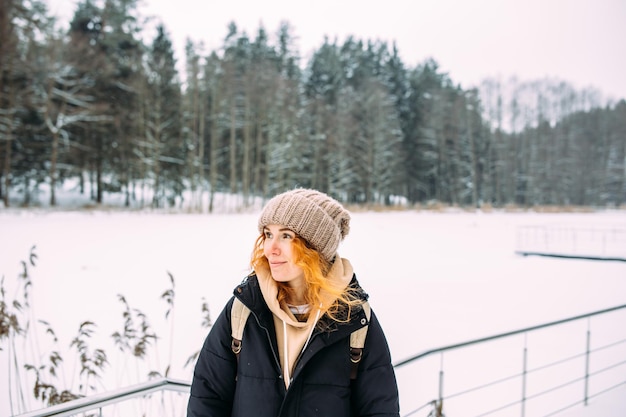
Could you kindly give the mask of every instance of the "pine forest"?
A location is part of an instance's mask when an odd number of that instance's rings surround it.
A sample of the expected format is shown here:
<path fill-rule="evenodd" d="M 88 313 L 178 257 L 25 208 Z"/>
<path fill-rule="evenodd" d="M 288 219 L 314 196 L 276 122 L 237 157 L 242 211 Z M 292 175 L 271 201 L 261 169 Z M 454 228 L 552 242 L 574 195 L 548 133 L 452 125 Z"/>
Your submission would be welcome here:
<path fill-rule="evenodd" d="M 626 197 L 626 100 L 604 102 L 601 92 L 590 88 L 578 90 L 562 80 L 485 79 L 480 85 L 466 90 L 440 69 L 434 57 L 411 68 L 403 63 L 396 45 L 367 39 L 325 40 L 305 62 L 295 46 L 296 34 L 288 21 L 271 30 L 260 26 L 252 36 L 239 30 L 235 21 L 225 28 L 221 47 L 207 52 L 201 42 L 188 41 L 180 68 L 166 26 L 147 34 L 145 20 L 138 14 L 136 0 L 79 1 L 67 27 L 60 28 L 40 1 L 11 0 L 0 3 L 0 198 L 6 206 L 34 206 L 39 188 L 49 186 L 49 206 L 58 205 L 55 190 L 71 179 L 97 204 L 105 204 L 105 193 L 119 193 L 128 207 L 177 207 L 184 197 L 199 212 L 213 212 L 213 196 L 221 192 L 239 195 L 243 204 L 295 187 L 312 187 L 328 193 L 345 203 L 366 206 L 443 204 L 461 207 L 624 206 Z"/>

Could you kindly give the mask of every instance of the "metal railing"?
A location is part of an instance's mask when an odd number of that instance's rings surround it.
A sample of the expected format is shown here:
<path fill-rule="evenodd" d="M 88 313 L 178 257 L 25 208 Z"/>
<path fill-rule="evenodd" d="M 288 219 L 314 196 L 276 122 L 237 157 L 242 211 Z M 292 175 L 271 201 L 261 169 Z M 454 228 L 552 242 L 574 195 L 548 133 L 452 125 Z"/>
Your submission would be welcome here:
<path fill-rule="evenodd" d="M 189 392 L 190 386 L 189 382 L 165 378 L 160 378 L 154 380 L 115 390 L 78 399 L 19 415 L 19 417 L 38 417 L 53 416 L 58 417 L 67 416 L 71 416 L 89 411 L 98 410 L 98 415 L 102 415 L 102 408 L 110 405 L 115 404 L 139 397 L 144 397 L 157 392 L 170 391 L 185 393 Z"/>
<path fill-rule="evenodd" d="M 404 417 L 420 415 L 431 417 L 444 417 L 447 405 L 452 401 L 460 402 L 461 397 L 476 396 L 482 390 L 492 389 L 500 385 L 509 385 L 507 389 L 494 390 L 495 395 L 483 395 L 489 401 L 467 401 L 462 406 L 463 412 L 457 415 L 480 417 L 491 415 L 499 415 L 526 416 L 528 402 L 557 392 L 567 387 L 577 384 L 580 391 L 573 394 L 577 399 L 562 397 L 558 406 L 559 399 L 544 402 L 541 413 L 531 415 L 551 416 L 578 405 L 587 405 L 588 400 L 616 388 L 626 385 L 626 325 L 626 316 L 618 321 L 621 333 L 611 340 L 604 340 L 604 344 L 591 348 L 591 318 L 617 312 L 626 313 L 626 304 L 551 322 L 429 350 L 400 361 L 394 364 L 397 371 L 401 368 L 439 354 L 439 363 L 437 374 L 437 392 L 435 398 L 431 397 L 409 411 L 403 410 Z M 484 349 L 485 344 L 515 337 L 523 335 L 523 343 L 518 361 L 519 368 L 509 373 L 459 388 L 457 383 L 457 391 L 444 395 L 446 370 L 444 366 L 444 355 L 479 345 Z M 579 321 L 588 319 L 587 328 L 584 332 L 583 342 L 578 351 L 567 356 L 561 355 L 533 368 L 529 367 L 529 357 L 528 338 L 529 334 Z M 529 380 L 532 375 L 551 368 L 569 366 L 568 372 L 558 372 L 562 378 L 551 382 L 541 381 L 540 376 L 533 381 L 538 387 L 534 392 L 530 392 Z M 606 379 L 604 387 L 590 394 L 590 380 L 619 369 L 623 372 Z M 595 369 L 590 369 L 590 359 L 593 354 L 612 351 L 612 353 L 597 361 L 600 365 Z M 461 379 L 469 381 L 478 379 L 473 375 Z M 578 361 L 579 369 L 572 365 Z M 618 348 L 623 348 L 621 352 L 614 352 Z M 513 361 L 509 360 L 507 365 L 511 365 Z M 474 415 L 471 410 L 477 410 Z M 474 354 L 474 358 L 481 356 Z"/>
<path fill-rule="evenodd" d="M 476 396 L 479 391 L 515 380 L 519 379 L 519 399 L 506 402 L 501 404 L 493 397 L 487 402 L 490 408 L 482 410 L 472 417 L 481 417 L 500 413 L 518 404 L 519 408 L 513 415 L 525 416 L 527 402 L 555 392 L 562 388 L 577 383 L 584 385 L 580 400 L 559 405 L 557 409 L 542 412 L 541 416 L 550 416 L 577 405 L 586 404 L 589 399 L 626 384 L 626 350 L 617 362 L 605 363 L 603 367 L 595 370 L 590 370 L 590 358 L 592 354 L 613 349 L 620 346 L 626 347 L 626 325 L 624 338 L 616 340 L 591 349 L 591 325 L 590 320 L 586 332 L 584 350 L 577 354 L 566 356 L 534 368 L 529 368 L 527 338 L 529 334 L 569 323 L 626 310 L 626 304 L 613 307 L 521 329 L 428 350 L 393 364 L 397 371 L 410 365 L 418 363 L 435 355 L 440 355 L 440 364 L 437 373 L 437 394 L 410 411 L 403 410 L 403 417 L 414 416 L 422 414 L 429 417 L 444 417 L 447 403 L 463 397 Z M 446 372 L 443 365 L 443 355 L 463 349 L 517 336 L 524 335 L 524 345 L 522 349 L 522 364 L 519 372 L 503 376 L 481 383 L 476 382 L 452 394 L 444 395 L 444 376 Z M 189 382 L 163 378 L 105 393 L 99 394 L 19 415 L 18 417 L 70 416 L 89 411 L 98 410 L 98 415 L 102 415 L 102 408 L 134 398 L 148 396 L 156 392 L 171 391 L 188 394 L 190 386 Z M 529 391 L 529 378 L 533 373 L 581 359 L 585 361 L 582 374 L 546 387 L 543 383 L 541 390 L 533 393 Z M 589 393 L 589 381 L 593 378 L 622 367 L 624 370 L 611 385 L 593 394 Z M 469 417 L 468 408 L 464 408 L 463 416 Z M 472 380 L 473 375 L 466 379 Z"/>
<path fill-rule="evenodd" d="M 524 256 L 533 255 L 567 258 L 575 258 L 595 260 L 616 261 L 626 262 L 626 225 L 615 225 L 603 227 L 585 227 L 566 225 L 528 225 L 519 227 L 516 234 L 516 253 Z"/>

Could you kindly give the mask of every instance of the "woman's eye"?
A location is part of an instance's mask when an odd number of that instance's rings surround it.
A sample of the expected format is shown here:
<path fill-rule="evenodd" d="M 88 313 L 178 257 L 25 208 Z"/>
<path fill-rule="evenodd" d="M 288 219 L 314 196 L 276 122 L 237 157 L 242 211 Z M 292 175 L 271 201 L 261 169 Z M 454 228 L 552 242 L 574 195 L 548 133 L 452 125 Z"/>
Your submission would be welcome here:
<path fill-rule="evenodd" d="M 271 233 L 266 231 L 264 234 L 266 239 L 268 239 L 272 237 Z"/>
<path fill-rule="evenodd" d="M 288 233 L 284 233 L 286 234 L 283 234 L 283 239 L 291 239 L 294 237 L 290 234 Z"/>

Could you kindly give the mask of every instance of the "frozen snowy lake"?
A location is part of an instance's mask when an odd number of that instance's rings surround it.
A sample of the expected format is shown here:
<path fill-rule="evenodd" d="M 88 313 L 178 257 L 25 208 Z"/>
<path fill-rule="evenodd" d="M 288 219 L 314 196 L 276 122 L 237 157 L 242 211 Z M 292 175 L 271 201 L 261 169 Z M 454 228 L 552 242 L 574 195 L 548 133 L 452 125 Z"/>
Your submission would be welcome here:
<path fill-rule="evenodd" d="M 0 267 L 9 299 L 14 295 L 21 260 L 26 260 L 31 247 L 36 245 L 37 266 L 31 269 L 34 318 L 47 320 L 59 338 L 57 349 L 67 348 L 82 322 L 89 319 L 98 325 L 91 343 L 106 350 L 111 364 L 99 391 L 146 381 L 147 370 L 162 371 L 171 363 L 169 377 L 190 380 L 192 367 L 182 368 L 187 357 L 199 349 L 206 332 L 201 326 L 201 305 L 204 297 L 215 319 L 237 284 L 248 272 L 248 258 L 256 233 L 256 214 L 164 214 L 141 212 L 98 211 L 0 210 Z M 560 214 L 404 211 L 400 212 L 354 212 L 350 234 L 340 248 L 340 254 L 350 260 L 386 332 L 395 362 L 429 349 L 616 306 L 626 304 L 626 263 L 516 256 L 516 232 L 520 226 L 562 224 L 601 228 L 626 227 L 626 211 Z M 146 362 L 136 363 L 117 354 L 110 335 L 123 327 L 123 308 L 117 294 L 124 295 L 131 306 L 145 312 L 160 339 Z M 421 385 L 411 385 L 417 371 L 408 366 L 398 372 L 403 416 L 423 403 Z M 596 398 L 585 411 L 604 405 L 603 417 L 621 417 L 626 407 L 626 385 L 605 396 Z M 176 293 L 173 326 L 164 318 L 167 305 L 159 296 L 170 286 L 168 271 L 174 276 Z M 454 372 L 477 373 L 484 371 L 459 357 L 445 360 Z M 0 352 L 0 390 L 7 393 L 7 360 L 5 352 Z M 603 326 L 625 333 L 626 315 L 620 314 Z M 41 330 L 38 343 L 39 355 L 54 347 Z M 425 391 L 437 389 L 437 378 L 424 375 Z M 514 359 L 500 358 L 508 365 L 521 366 L 521 354 Z M 572 331 L 576 338 L 584 337 L 586 322 Z M 0 416 L 10 415 L 6 400 L 0 403 Z M 498 353 L 485 351 L 481 356 L 491 355 L 496 363 Z M 521 352 L 524 341 L 510 342 Z M 64 375 L 66 385 L 71 385 L 70 375 Z M 621 367 L 622 380 L 626 380 L 626 369 Z M 31 408 L 42 407 L 30 401 Z"/>

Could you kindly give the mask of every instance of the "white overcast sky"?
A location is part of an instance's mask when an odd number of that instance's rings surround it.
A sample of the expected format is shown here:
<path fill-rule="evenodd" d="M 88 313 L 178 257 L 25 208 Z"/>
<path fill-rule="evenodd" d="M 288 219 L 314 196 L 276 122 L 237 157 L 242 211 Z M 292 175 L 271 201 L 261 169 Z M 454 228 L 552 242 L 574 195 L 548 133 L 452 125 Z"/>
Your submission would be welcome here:
<path fill-rule="evenodd" d="M 525 82 L 550 76 L 568 82 L 578 89 L 594 87 L 600 90 L 605 98 L 626 98 L 626 0 L 326 0 L 143 0 L 142 14 L 155 16 L 163 21 L 174 43 L 178 60 L 182 62 L 185 38 L 204 42 L 208 50 L 218 49 L 226 35 L 228 22 L 233 21 L 253 39 L 261 24 L 271 36 L 276 32 L 281 21 L 286 20 L 292 25 L 300 54 L 305 60 L 322 44 L 325 35 L 341 42 L 349 35 L 365 40 L 395 41 L 405 64 L 414 67 L 429 57 L 434 58 L 453 81 L 467 88 L 477 84 L 485 77 L 499 77 L 504 81 L 513 76 Z M 76 0 L 47 0 L 52 13 L 66 18 L 72 15 Z"/>

